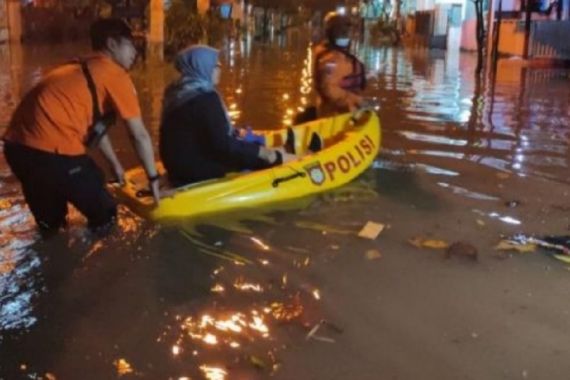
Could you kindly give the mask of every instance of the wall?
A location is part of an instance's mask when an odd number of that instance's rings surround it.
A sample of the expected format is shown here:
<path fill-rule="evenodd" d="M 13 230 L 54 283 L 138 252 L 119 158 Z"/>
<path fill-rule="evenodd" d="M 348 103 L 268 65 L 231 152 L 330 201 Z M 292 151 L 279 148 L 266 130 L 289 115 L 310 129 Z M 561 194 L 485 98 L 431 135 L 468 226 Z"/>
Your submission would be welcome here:
<path fill-rule="evenodd" d="M 534 21 L 532 27 L 529 49 L 529 56 L 539 58 L 549 58 L 566 60 L 570 60 L 570 38 L 570 21 Z"/>
<path fill-rule="evenodd" d="M 500 53 L 512 55 L 522 56 L 524 52 L 524 21 L 516 20 L 502 20 L 500 28 L 500 33 L 498 49 Z"/>
<path fill-rule="evenodd" d="M 462 26 L 461 41 L 460 46 L 462 50 L 471 51 L 477 51 L 476 30 L 476 19 L 472 18 L 471 19 L 467 19 L 463 21 Z"/>

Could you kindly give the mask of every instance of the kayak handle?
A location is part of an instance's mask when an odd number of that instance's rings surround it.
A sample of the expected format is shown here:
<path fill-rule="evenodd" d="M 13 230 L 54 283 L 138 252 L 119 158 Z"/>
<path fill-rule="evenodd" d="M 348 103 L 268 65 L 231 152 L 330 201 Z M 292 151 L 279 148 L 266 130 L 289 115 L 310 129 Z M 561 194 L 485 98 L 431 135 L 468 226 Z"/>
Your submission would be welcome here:
<path fill-rule="evenodd" d="M 272 181 L 272 185 L 274 188 L 278 187 L 281 183 L 289 181 L 299 177 L 302 178 L 306 176 L 307 175 L 303 172 L 297 172 L 291 175 L 277 178 Z"/>

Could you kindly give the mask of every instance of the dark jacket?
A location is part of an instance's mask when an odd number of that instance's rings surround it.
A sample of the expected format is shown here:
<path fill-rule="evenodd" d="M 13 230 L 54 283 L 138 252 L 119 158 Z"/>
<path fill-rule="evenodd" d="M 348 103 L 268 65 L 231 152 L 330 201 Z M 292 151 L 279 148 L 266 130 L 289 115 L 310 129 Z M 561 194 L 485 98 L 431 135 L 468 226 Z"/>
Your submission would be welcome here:
<path fill-rule="evenodd" d="M 254 144 L 239 140 L 228 134 L 228 122 L 225 115 L 225 109 L 218 94 L 214 92 L 209 92 L 197 96 L 181 106 L 175 109 L 165 116 L 160 127 L 160 155 L 170 180 L 176 186 L 209 179 L 223 177 L 227 172 L 251 169 L 261 169 L 269 166 L 264 161 L 258 158 L 259 146 Z"/>

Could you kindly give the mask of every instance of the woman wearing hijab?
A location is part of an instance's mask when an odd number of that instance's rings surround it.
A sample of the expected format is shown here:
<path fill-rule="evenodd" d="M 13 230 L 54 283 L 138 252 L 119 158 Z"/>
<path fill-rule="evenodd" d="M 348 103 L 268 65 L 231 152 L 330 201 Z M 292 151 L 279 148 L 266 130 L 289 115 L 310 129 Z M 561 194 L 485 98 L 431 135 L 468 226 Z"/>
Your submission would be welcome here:
<path fill-rule="evenodd" d="M 165 90 L 160 131 L 160 155 L 171 183 L 175 186 L 221 177 L 232 171 L 263 169 L 282 163 L 283 157 L 282 152 L 237 139 L 234 135 L 224 102 L 215 87 L 220 81 L 220 65 L 218 61 L 219 50 L 203 45 L 194 45 L 180 52 L 176 57 L 175 66 L 181 77 L 169 85 Z"/>

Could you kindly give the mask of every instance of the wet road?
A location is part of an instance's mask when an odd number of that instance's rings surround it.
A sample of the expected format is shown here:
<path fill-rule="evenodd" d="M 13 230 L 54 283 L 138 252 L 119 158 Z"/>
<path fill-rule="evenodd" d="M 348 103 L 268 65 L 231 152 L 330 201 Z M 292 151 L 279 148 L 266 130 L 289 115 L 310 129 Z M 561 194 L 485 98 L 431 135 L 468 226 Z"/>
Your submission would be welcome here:
<path fill-rule="evenodd" d="M 159 226 L 149 224 L 122 208 L 120 227 L 102 240 L 85 231 L 80 215 L 73 214 L 70 230 L 48 242 L 39 241 L 18 189 L 4 162 L 0 161 L 0 379 L 106 379 L 115 378 L 178 379 L 294 379 L 517 379 L 568 378 L 568 275 L 564 264 L 540 253 L 521 255 L 495 251 L 501 233 L 565 234 L 568 230 L 568 135 L 570 92 L 569 71 L 529 69 L 514 61 L 501 62 L 495 81 L 473 82 L 474 57 L 429 51 L 358 46 L 358 51 L 376 77 L 370 80 L 369 95 L 380 101 L 384 148 L 372 167 L 359 180 L 337 191 L 269 208 Z M 222 89 L 235 122 L 258 128 L 286 124 L 299 106 L 311 102 L 305 34 L 293 32 L 288 38 L 264 44 L 247 41 L 225 46 Z M 0 125 L 5 125 L 18 99 L 47 67 L 82 51 L 76 46 L 4 48 L 0 57 Z M 146 122 L 156 138 L 161 91 L 175 73 L 166 65 L 149 61 L 133 72 Z M 417 248 L 407 242 L 416 237 L 468 242 L 479 250 L 477 263 L 457 257 L 445 260 L 442 251 Z M 389 226 L 375 242 L 359 238 L 356 233 L 369 219 Z M 135 160 L 123 130 L 113 130 L 122 160 L 133 166 Z M 513 209 L 504 204 L 513 199 L 519 202 Z"/>

